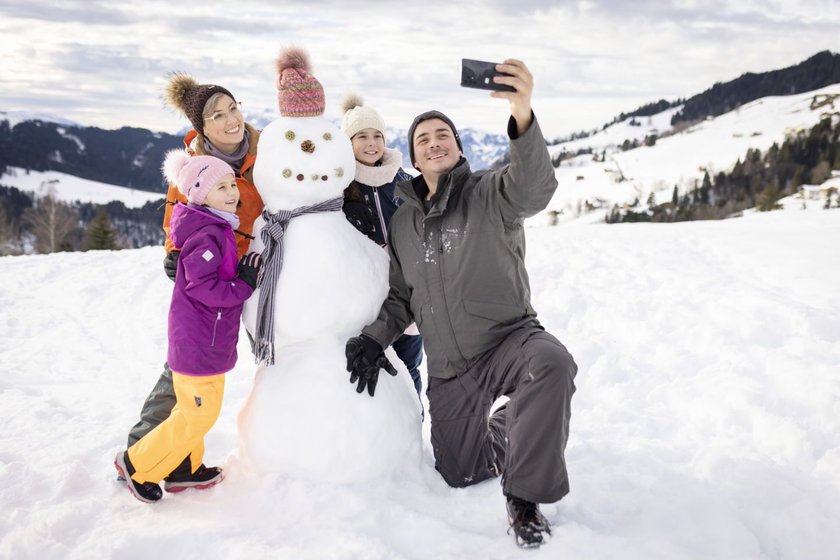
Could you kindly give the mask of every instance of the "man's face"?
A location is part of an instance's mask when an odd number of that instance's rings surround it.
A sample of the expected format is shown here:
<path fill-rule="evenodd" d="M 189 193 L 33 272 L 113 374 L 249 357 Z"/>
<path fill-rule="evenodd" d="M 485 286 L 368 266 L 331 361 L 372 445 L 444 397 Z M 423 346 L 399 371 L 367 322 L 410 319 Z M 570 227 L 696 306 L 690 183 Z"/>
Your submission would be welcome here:
<path fill-rule="evenodd" d="M 453 169 L 459 160 L 461 154 L 452 129 L 441 119 L 434 118 L 421 122 L 415 129 L 413 140 L 413 144 L 415 160 L 414 167 L 423 174 L 442 175 Z"/>

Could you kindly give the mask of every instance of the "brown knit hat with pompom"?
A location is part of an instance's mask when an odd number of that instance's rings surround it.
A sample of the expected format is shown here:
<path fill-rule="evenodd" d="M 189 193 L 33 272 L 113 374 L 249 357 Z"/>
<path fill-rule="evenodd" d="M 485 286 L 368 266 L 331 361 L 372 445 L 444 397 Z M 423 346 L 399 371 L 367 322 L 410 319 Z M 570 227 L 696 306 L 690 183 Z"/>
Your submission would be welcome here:
<path fill-rule="evenodd" d="M 224 87 L 211 84 L 200 84 L 192 77 L 184 73 L 174 72 L 170 74 L 164 95 L 165 102 L 173 108 L 183 113 L 190 121 L 197 132 L 203 135 L 204 118 L 203 114 L 204 108 L 209 98 L 217 93 L 224 93 L 236 101 L 233 95 Z"/>

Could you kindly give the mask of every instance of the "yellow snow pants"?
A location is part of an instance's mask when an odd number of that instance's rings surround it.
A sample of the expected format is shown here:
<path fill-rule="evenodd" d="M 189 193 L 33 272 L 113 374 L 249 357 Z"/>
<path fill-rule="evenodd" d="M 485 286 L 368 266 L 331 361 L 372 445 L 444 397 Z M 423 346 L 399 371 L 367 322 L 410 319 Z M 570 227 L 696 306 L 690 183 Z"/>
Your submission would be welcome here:
<path fill-rule="evenodd" d="M 194 376 L 173 372 L 173 386 L 177 401 L 169 417 L 128 449 L 129 459 L 135 470 L 131 478 L 139 483 L 149 482 L 158 483 L 167 476 L 189 455 L 193 473 L 202 464 L 204 451 L 204 438 L 219 416 L 224 392 L 225 374 Z"/>

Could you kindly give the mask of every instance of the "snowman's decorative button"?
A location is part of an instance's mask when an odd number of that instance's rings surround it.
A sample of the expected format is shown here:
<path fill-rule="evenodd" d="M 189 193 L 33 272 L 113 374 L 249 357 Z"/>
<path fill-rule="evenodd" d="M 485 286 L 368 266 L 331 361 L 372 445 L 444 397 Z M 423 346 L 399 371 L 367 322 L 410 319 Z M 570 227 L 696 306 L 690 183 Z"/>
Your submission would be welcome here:
<path fill-rule="evenodd" d="M 318 174 L 313 174 L 312 176 L 312 180 L 315 181 L 317 181 L 319 178 Z"/>
<path fill-rule="evenodd" d="M 328 176 L 327 175 L 323 175 L 322 177 L 321 175 L 321 179 L 322 181 L 326 181 L 328 180 Z"/>
<path fill-rule="evenodd" d="M 296 177 L 297 180 L 299 181 L 303 181 L 304 177 L 303 174 L 298 174 Z"/>
<path fill-rule="evenodd" d="M 323 135 L 323 139 L 326 141 L 330 141 L 332 138 L 332 137 L 331 133 L 327 132 L 326 131 Z"/>
<path fill-rule="evenodd" d="M 282 175 L 284 178 L 288 178 L 291 177 L 292 173 L 293 172 L 289 169 L 287 168 L 283 170 Z"/>
<path fill-rule="evenodd" d="M 293 131 L 289 130 L 287 132 L 286 130 L 285 136 L 287 140 L 292 141 L 294 140 L 296 135 L 295 134 Z"/>
<path fill-rule="evenodd" d="M 315 150 L 315 146 L 313 142 L 309 140 L 305 140 L 305 141 L 301 143 L 301 150 L 307 153 L 313 153 Z"/>
<path fill-rule="evenodd" d="M 340 178 L 343 177 L 344 171 L 342 170 L 344 169 L 340 167 L 335 169 L 336 175 L 336 176 Z"/>

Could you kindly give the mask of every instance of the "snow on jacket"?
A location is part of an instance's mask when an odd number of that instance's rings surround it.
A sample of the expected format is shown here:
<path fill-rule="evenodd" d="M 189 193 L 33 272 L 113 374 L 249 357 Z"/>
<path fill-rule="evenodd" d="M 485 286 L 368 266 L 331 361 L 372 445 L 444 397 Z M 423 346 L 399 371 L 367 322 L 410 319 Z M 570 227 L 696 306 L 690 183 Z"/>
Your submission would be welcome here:
<path fill-rule="evenodd" d="M 248 251 L 253 234 L 253 223 L 263 210 L 264 204 L 253 182 L 252 170 L 256 157 L 259 132 L 250 125 L 245 123 L 249 139 L 249 149 L 240 168 L 236 172 L 236 181 L 240 194 L 240 205 L 236 212 L 240 220 L 240 225 L 236 231 L 237 247 L 237 252 L 240 257 Z M 170 234 L 170 221 L 173 210 L 178 201 L 186 205 L 187 199 L 174 184 L 170 184 L 166 196 L 166 205 L 163 223 L 163 228 L 166 234 L 165 249 L 167 253 L 177 249 L 181 246 L 172 240 Z M 190 130 L 184 137 L 185 150 L 191 155 L 208 155 L 204 147 L 203 137 L 194 130 Z"/>
<path fill-rule="evenodd" d="M 557 182 L 541 130 L 535 118 L 526 132 L 517 138 L 515 121 L 512 117 L 507 126 L 511 141 L 511 163 L 500 170 L 472 172 L 463 158 L 450 173 L 441 178 L 430 209 L 426 214 L 423 198 L 428 191 L 422 176 L 397 185 L 397 195 L 405 200 L 391 219 L 389 235 L 391 259 L 389 278 L 390 290 L 377 319 L 362 330 L 386 348 L 413 320 L 417 322 L 429 358 L 428 373 L 432 377 L 451 378 L 468 369 L 481 354 L 494 347 L 509 334 L 524 324 L 536 322 L 536 312 L 531 305 L 529 280 L 524 262 L 525 252 L 524 220 L 545 208 L 556 190 Z"/>
<path fill-rule="evenodd" d="M 356 176 L 349 188 L 351 192 L 355 190 L 359 198 L 345 197 L 343 210 L 348 220 L 362 233 L 381 246 L 386 245 L 388 225 L 397 209 L 404 201 L 395 194 L 396 184 L 413 177 L 402 169 L 402 154 L 397 150 L 386 148 L 380 166 L 368 166 L 356 161 Z"/>
<path fill-rule="evenodd" d="M 229 223 L 199 206 L 177 204 L 173 210 L 170 223 L 172 240 L 181 250 L 168 319 L 168 365 L 173 371 L 184 374 L 201 375 L 225 373 L 234 367 L 237 357 L 236 347 L 239 333 L 242 304 L 253 293 L 253 288 L 245 282 L 236 278 L 238 259 L 233 231 Z"/>

